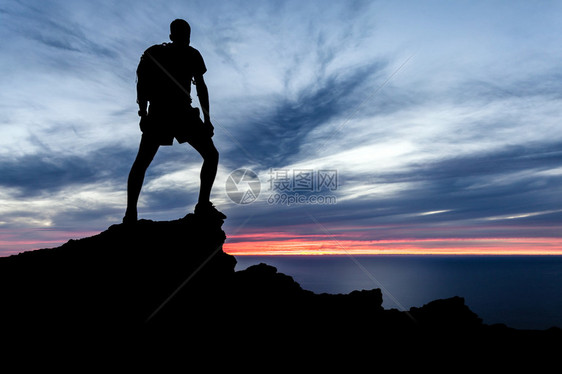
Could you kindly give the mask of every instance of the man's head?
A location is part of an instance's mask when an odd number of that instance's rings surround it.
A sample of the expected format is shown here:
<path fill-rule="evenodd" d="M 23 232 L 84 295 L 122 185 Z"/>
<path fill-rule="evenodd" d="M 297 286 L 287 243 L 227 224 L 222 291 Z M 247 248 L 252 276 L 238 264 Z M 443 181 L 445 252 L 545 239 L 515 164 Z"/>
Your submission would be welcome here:
<path fill-rule="evenodd" d="M 185 20 L 181 19 L 176 19 L 170 23 L 170 38 L 173 42 L 184 43 L 189 44 L 190 40 L 190 35 L 191 29 L 189 24 Z"/>

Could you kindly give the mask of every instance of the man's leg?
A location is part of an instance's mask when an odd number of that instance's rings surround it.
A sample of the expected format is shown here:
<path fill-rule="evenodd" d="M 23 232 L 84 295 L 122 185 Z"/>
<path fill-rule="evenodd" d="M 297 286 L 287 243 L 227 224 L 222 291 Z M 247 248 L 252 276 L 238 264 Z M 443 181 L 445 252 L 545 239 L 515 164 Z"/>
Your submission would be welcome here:
<path fill-rule="evenodd" d="M 147 138 L 143 136 L 140 144 L 138 153 L 130 171 L 128 179 L 127 192 L 127 208 L 123 222 L 135 222 L 137 219 L 137 207 L 138 199 L 140 194 L 146 171 L 153 159 L 159 148 L 159 144 L 147 140 Z"/>
<path fill-rule="evenodd" d="M 195 209 L 195 213 L 207 216 L 213 216 L 222 219 L 226 219 L 225 215 L 215 209 L 210 201 L 211 190 L 216 176 L 219 158 L 219 154 L 211 138 L 204 137 L 203 139 L 190 143 L 200 154 L 203 158 L 203 162 L 200 175 L 200 189 L 198 203 Z"/>
<path fill-rule="evenodd" d="M 190 144 L 200 153 L 203 158 L 203 162 L 200 175 L 200 190 L 198 203 L 208 203 L 210 200 L 210 195 L 212 187 L 213 186 L 217 171 L 219 158 L 219 154 L 211 138 L 209 138 L 201 142 L 194 142 Z"/>

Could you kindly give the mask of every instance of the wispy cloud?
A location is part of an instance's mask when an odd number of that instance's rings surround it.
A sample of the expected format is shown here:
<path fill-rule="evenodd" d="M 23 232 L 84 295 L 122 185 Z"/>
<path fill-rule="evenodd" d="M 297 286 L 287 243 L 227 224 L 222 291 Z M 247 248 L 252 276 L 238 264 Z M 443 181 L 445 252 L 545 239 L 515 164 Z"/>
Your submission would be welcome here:
<path fill-rule="evenodd" d="M 192 24 L 192 44 L 202 52 L 208 68 L 207 81 L 221 162 L 212 198 L 229 212 L 225 228 L 234 230 L 244 222 L 244 232 L 283 232 L 298 236 L 321 235 L 305 213 L 311 213 L 333 233 L 344 230 L 356 240 L 455 237 L 473 238 L 527 236 L 557 236 L 555 228 L 560 222 L 561 117 L 559 23 L 562 7 L 557 4 L 466 2 L 461 3 L 340 1 L 205 1 L 156 3 L 147 1 L 49 1 L 28 3 L 9 0 L 0 6 L 0 68 L 4 73 L 0 91 L 0 228 L 27 227 L 26 235 L 37 235 L 33 228 L 91 233 L 119 221 L 125 202 L 126 178 L 140 139 L 135 100 L 135 69 L 144 48 L 167 40 L 170 20 L 184 17 Z M 142 212 L 155 219 L 170 219 L 185 214 L 197 197 L 200 156 L 193 150 L 175 146 L 160 151 L 149 171 L 141 199 Z M 266 203 L 269 168 L 337 169 L 338 173 L 337 205 L 281 206 Z M 262 177 L 263 195 L 251 205 L 236 205 L 226 197 L 224 184 L 229 172 L 240 167 L 250 167 Z"/>

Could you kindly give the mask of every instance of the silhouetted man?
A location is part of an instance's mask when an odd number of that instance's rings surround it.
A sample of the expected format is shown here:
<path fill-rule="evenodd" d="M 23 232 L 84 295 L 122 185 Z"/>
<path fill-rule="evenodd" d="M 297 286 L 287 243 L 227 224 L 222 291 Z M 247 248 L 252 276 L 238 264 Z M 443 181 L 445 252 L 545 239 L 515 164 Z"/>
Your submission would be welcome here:
<path fill-rule="evenodd" d="M 190 26 L 185 20 L 177 19 L 170 24 L 170 38 L 172 42 L 152 46 L 144 52 L 137 69 L 137 102 L 139 106 L 140 126 L 142 133 L 138 154 L 133 164 L 128 178 L 127 197 L 127 208 L 123 223 L 137 222 L 137 204 L 146 171 L 161 145 L 166 146 L 172 145 L 174 137 L 179 143 L 187 142 L 203 156 L 203 164 L 201 170 L 199 199 L 195 209 L 195 215 L 225 219 L 225 215 L 215 209 L 210 200 L 210 193 L 216 175 L 219 155 L 212 140 L 213 130 L 209 113 L 209 100 L 207 87 L 202 75 L 206 72 L 206 66 L 200 53 L 190 45 Z M 204 122 L 200 117 L 199 109 L 191 106 L 191 82 L 195 84 L 201 108 L 203 112 Z"/>

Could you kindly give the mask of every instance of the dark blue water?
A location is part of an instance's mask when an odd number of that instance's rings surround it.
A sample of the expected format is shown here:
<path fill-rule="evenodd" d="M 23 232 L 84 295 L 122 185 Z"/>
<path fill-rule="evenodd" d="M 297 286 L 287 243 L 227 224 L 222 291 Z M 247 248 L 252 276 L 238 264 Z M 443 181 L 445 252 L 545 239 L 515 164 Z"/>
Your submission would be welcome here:
<path fill-rule="evenodd" d="M 241 270 L 251 265 L 263 262 L 276 267 L 279 272 L 292 276 L 303 288 L 318 293 L 347 293 L 354 290 L 380 288 L 383 292 L 383 307 L 406 310 L 413 306 L 421 306 L 433 300 L 455 296 L 463 296 L 468 307 L 488 324 L 503 323 L 511 327 L 523 329 L 545 329 L 553 326 L 562 327 L 562 256 L 336 256 L 239 256 L 236 270 Z"/>

